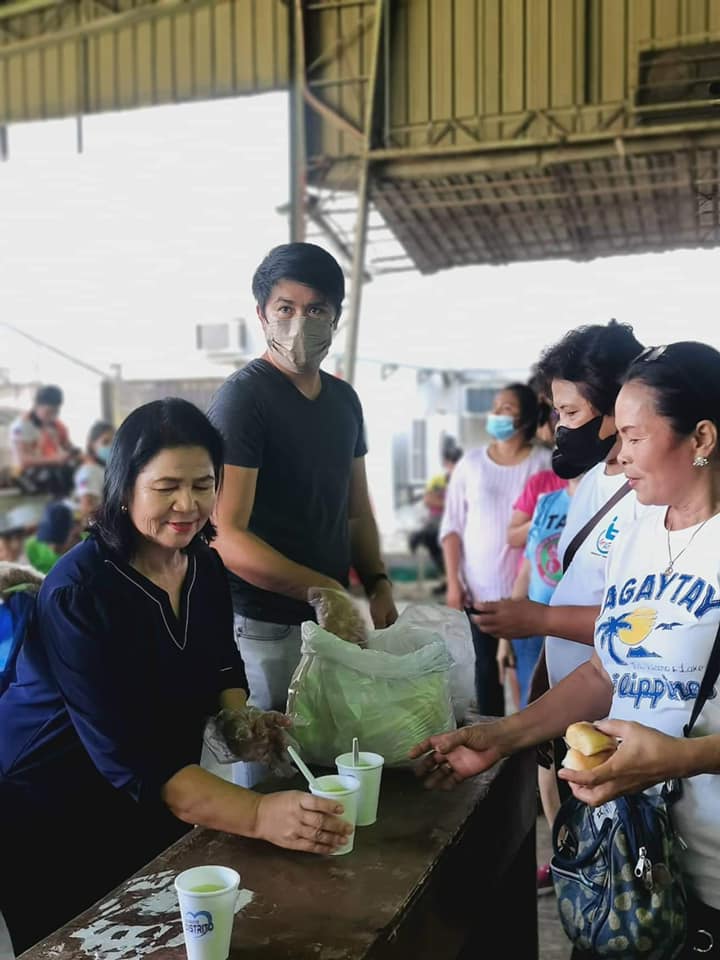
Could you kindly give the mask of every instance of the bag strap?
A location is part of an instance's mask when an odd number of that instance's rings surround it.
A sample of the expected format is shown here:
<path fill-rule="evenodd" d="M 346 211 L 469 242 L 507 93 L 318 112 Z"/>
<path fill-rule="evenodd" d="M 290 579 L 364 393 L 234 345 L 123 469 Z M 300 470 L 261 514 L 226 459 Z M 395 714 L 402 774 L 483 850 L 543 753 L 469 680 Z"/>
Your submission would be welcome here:
<path fill-rule="evenodd" d="M 720 672 L 720 626 L 719 626 L 707 664 L 699 692 L 694 704 L 690 719 L 683 731 L 685 737 L 689 736 L 692 729 L 711 692 Z"/>
<path fill-rule="evenodd" d="M 563 574 L 565 574 L 569 566 L 580 547 L 600 519 L 606 515 L 631 489 L 629 481 L 625 482 L 576 534 L 568 546 L 564 554 L 563 561 Z"/>

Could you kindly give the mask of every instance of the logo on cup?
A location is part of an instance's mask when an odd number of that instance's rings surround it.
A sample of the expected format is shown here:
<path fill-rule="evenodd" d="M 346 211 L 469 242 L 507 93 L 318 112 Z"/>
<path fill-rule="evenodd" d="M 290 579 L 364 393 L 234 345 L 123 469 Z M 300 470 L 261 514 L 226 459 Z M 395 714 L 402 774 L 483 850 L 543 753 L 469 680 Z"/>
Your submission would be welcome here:
<path fill-rule="evenodd" d="M 208 911 L 199 911 L 195 913 L 189 911 L 185 913 L 184 922 L 185 933 L 194 939 L 200 939 L 213 931 L 214 927 L 212 916 Z"/>

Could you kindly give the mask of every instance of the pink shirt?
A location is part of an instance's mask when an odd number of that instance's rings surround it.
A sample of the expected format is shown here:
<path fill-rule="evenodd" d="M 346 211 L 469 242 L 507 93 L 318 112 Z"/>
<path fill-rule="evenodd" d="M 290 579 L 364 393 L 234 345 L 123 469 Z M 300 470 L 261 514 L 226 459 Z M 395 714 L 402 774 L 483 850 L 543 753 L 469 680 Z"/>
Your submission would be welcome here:
<path fill-rule="evenodd" d="M 567 487 L 568 481 L 562 479 L 551 469 L 544 469 L 531 476 L 526 483 L 520 495 L 513 505 L 513 509 L 525 513 L 528 517 L 532 517 L 539 497 L 545 494 L 553 492 Z"/>

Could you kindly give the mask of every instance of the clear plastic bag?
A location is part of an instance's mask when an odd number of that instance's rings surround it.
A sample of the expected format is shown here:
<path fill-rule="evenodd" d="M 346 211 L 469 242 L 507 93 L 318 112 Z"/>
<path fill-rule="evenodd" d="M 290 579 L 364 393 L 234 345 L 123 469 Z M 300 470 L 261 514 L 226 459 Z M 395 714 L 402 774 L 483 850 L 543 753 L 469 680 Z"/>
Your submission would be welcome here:
<path fill-rule="evenodd" d="M 294 770 L 286 750 L 288 741 L 286 717 L 278 712 L 261 710 L 250 705 L 240 709 L 223 709 L 207 721 L 203 740 L 219 764 L 225 764 L 239 761 L 263 763 L 274 774 L 282 776 L 294 775 Z"/>
<path fill-rule="evenodd" d="M 324 629 L 344 641 L 362 646 L 366 646 L 368 637 L 367 626 L 362 612 L 355 604 L 349 594 L 344 591 L 318 587 L 308 589 L 308 601 L 315 611 L 318 624 Z"/>
<path fill-rule="evenodd" d="M 353 737 L 358 736 L 362 749 L 382 754 L 388 767 L 410 765 L 408 754 L 410 748 L 428 736 L 456 728 L 450 693 L 450 674 L 452 660 L 443 639 L 437 631 L 399 622 L 381 631 L 368 631 L 369 650 L 347 643 L 312 622 L 302 624 L 302 658 L 290 684 L 287 712 L 293 721 L 293 733 L 306 760 L 323 765 L 334 765 L 336 755 L 350 750 Z"/>
<path fill-rule="evenodd" d="M 464 612 L 436 604 L 410 604 L 403 611 L 394 626 L 410 626 L 432 631 L 441 636 L 452 659 L 450 674 L 450 692 L 456 720 L 460 725 L 475 695 L 475 655 L 469 621 Z M 380 642 L 380 648 L 395 653 L 404 653 L 409 651 L 407 644 L 408 632 L 397 629 L 390 634 L 387 630 L 371 632 L 368 643 L 369 649 L 376 649 L 375 644 Z"/>

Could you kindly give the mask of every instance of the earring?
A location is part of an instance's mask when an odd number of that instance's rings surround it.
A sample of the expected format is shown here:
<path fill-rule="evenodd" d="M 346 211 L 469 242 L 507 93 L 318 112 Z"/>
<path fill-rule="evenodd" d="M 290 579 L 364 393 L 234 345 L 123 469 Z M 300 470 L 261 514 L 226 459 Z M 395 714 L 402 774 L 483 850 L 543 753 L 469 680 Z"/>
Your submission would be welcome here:
<path fill-rule="evenodd" d="M 693 462 L 693 466 L 701 468 L 706 466 L 709 464 L 709 460 L 707 457 L 698 455 L 695 458 Z"/>
<path fill-rule="evenodd" d="M 122 506 L 121 504 L 121 512 L 126 513 L 127 513 L 127 506 L 123 504 Z"/>

